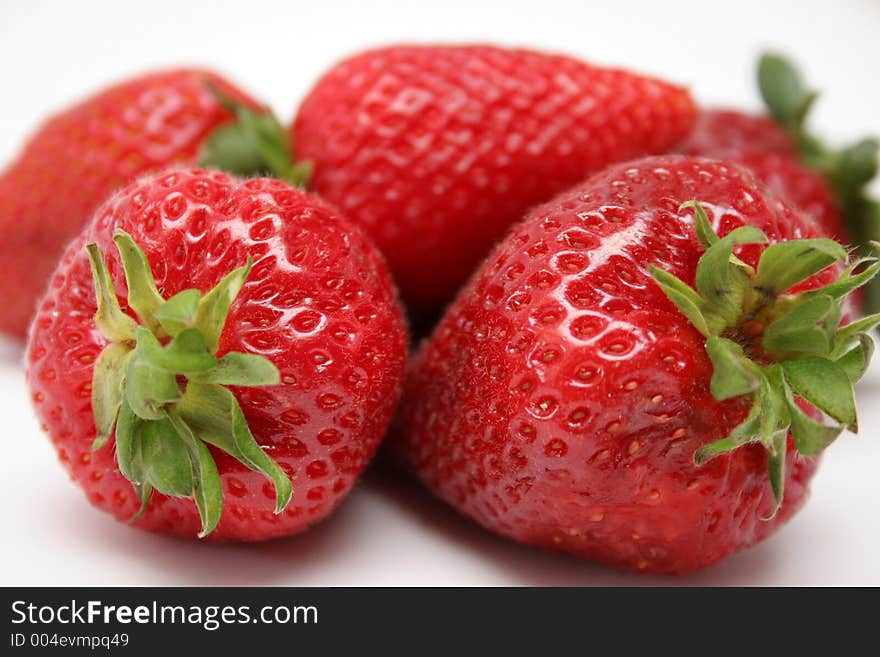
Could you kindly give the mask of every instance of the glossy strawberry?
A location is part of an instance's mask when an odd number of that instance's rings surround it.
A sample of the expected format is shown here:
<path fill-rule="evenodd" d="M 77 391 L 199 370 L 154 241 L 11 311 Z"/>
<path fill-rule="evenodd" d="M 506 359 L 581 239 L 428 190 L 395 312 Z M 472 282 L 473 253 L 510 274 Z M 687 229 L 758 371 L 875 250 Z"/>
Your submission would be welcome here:
<path fill-rule="evenodd" d="M 234 116 L 218 96 L 232 98 L 241 106 L 255 107 L 254 102 L 216 74 L 205 70 L 181 69 L 145 75 L 110 87 L 47 120 L 33 135 L 16 158 L 0 176 L 0 296 L 4 300 L 0 312 L 0 331 L 23 337 L 37 301 L 66 244 L 83 229 L 95 208 L 112 192 L 146 172 L 163 169 L 175 164 L 193 164 L 212 138 L 229 139 L 228 127 Z"/>
<path fill-rule="evenodd" d="M 387 258 L 405 299 L 412 308 L 434 310 L 446 304 L 493 244 L 526 209 L 610 163 L 668 149 L 688 133 L 696 111 L 685 89 L 624 71 L 599 68 L 565 56 L 485 46 L 398 46 L 363 52 L 331 68 L 302 103 L 291 130 L 297 157 L 314 165 L 313 190 L 340 207 L 373 238 Z"/>
<path fill-rule="evenodd" d="M 28 378 L 38 418 L 56 448 L 60 461 L 94 505 L 125 521 L 141 513 L 135 524 L 144 529 L 186 536 L 209 533 L 212 540 L 258 540 L 296 533 L 328 514 L 343 499 L 377 447 L 387 427 L 398 396 L 406 349 L 406 331 L 386 267 L 372 245 L 332 207 L 276 179 L 241 180 L 219 172 L 175 170 L 142 178 L 104 202 L 85 231 L 68 246 L 35 319 L 27 348 Z"/>
<path fill-rule="evenodd" d="M 880 318 L 874 317 L 836 333 L 845 294 L 872 276 L 880 265 L 861 262 L 839 274 L 839 285 L 796 297 L 793 293 L 830 284 L 847 252 L 833 240 L 816 238 L 814 223 L 790 208 L 739 166 L 704 159 L 665 155 L 617 165 L 531 211 L 492 254 L 459 295 L 431 337 L 412 360 L 399 419 L 397 448 L 422 480 L 444 500 L 489 529 L 525 543 L 551 548 L 639 571 L 680 573 L 707 566 L 770 535 L 801 506 L 816 465 L 816 454 L 847 426 L 855 427 L 851 382 L 861 376 L 870 354 L 870 339 L 863 334 Z M 813 421 L 816 405 L 836 419 L 828 428 Z M 699 199 L 695 223 L 692 199 Z"/>

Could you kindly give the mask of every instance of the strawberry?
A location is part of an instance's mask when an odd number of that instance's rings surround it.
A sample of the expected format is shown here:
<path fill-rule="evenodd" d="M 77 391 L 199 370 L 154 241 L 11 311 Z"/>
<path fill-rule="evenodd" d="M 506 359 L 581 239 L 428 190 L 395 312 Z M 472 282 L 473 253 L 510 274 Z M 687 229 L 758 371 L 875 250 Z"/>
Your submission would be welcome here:
<path fill-rule="evenodd" d="M 485 46 L 395 46 L 361 53 L 338 64 L 322 78 L 301 105 L 291 130 L 298 157 L 314 165 L 313 189 L 342 209 L 371 236 L 385 255 L 410 309 L 429 311 L 443 306 L 506 230 L 528 208 L 612 162 L 669 149 L 689 132 L 696 110 L 685 89 L 620 70 L 603 69 L 565 56 Z"/>
<path fill-rule="evenodd" d="M 398 398 L 406 352 L 406 330 L 386 267 L 374 247 L 332 207 L 276 179 L 241 180 L 225 174 L 198 170 L 174 170 L 142 178 L 105 201 L 86 230 L 69 245 L 39 306 L 27 346 L 27 377 L 38 417 L 66 469 L 96 507 L 147 530 L 222 540 L 258 540 L 296 533 L 328 514 L 345 496 L 379 444 Z"/>
<path fill-rule="evenodd" d="M 457 297 L 433 334 L 413 359 L 402 402 L 396 446 L 407 463 L 437 495 L 487 528 L 521 542 L 560 550 L 642 572 L 682 573 L 713 564 L 734 551 L 768 537 L 801 506 L 820 451 L 846 427 L 856 429 L 852 384 L 865 370 L 873 342 L 864 333 L 880 320 L 879 315 L 839 328 L 844 298 L 880 268 L 872 259 L 832 268 L 848 256 L 836 241 L 818 237 L 814 225 L 736 165 L 684 156 L 658 156 L 615 166 L 530 212 L 498 247 Z M 826 425 L 816 421 L 819 409 L 829 418 Z"/>
<path fill-rule="evenodd" d="M 108 88 L 47 120 L 28 142 L 19 155 L 0 176 L 0 296 L 4 301 L 0 319 L 0 331 L 23 338 L 37 301 L 66 244 L 80 232 L 97 206 L 112 192 L 145 172 L 163 169 L 170 165 L 195 163 L 201 151 L 203 162 L 210 164 L 212 143 L 234 140 L 233 115 L 218 96 L 233 98 L 241 107 L 257 108 L 255 103 L 225 80 L 210 71 L 181 69 L 145 75 Z M 272 120 L 264 117 L 261 126 L 264 132 L 271 128 Z M 251 169 L 270 170 L 268 162 L 262 168 L 253 162 Z"/>
<path fill-rule="evenodd" d="M 759 60 L 758 83 L 770 116 L 753 115 L 731 110 L 703 110 L 699 114 L 693 131 L 676 150 L 683 153 L 732 161 L 747 167 L 772 189 L 812 216 L 826 234 L 843 243 L 865 246 L 880 236 L 880 205 L 866 196 L 866 186 L 877 173 L 877 139 L 863 139 L 843 149 L 834 150 L 808 131 L 805 121 L 818 94 L 808 89 L 800 73 L 791 62 L 778 54 L 766 54 Z M 870 285 L 865 305 L 869 311 L 880 310 L 880 287 Z"/>

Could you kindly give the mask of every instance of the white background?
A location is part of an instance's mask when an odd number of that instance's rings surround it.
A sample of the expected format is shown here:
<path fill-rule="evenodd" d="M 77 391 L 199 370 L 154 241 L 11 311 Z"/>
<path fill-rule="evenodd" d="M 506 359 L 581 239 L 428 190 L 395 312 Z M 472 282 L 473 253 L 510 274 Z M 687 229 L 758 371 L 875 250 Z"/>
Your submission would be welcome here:
<path fill-rule="evenodd" d="M 837 140 L 880 133 L 880 87 L 876 80 L 880 40 L 880 1 L 800 2 L 738 0 L 734 2 L 551 2 L 330 2 L 205 2 L 153 0 L 149 2 L 51 2 L 0 0 L 0 164 L 9 160 L 40 117 L 105 84 L 146 69 L 182 63 L 202 64 L 218 69 L 273 106 L 286 122 L 315 78 L 338 57 L 369 45 L 405 41 L 485 41 L 559 49 L 601 63 L 624 65 L 687 84 L 701 102 L 758 108 L 752 76 L 754 57 L 763 47 L 776 46 L 795 56 L 823 95 L 813 116 L 818 129 Z M 829 450 L 806 509 L 775 537 L 706 571 L 681 579 L 627 575 L 568 557 L 524 548 L 495 537 L 461 519 L 383 463 L 377 464 L 333 517 L 301 536 L 256 546 L 211 546 L 137 532 L 92 509 L 63 473 L 31 413 L 21 369 L 21 345 L 0 341 L 0 506 L 0 584 L 155 585 L 587 585 L 591 584 L 810 585 L 880 585 L 880 434 L 880 365 L 859 386 L 863 434 L 844 437 Z"/>

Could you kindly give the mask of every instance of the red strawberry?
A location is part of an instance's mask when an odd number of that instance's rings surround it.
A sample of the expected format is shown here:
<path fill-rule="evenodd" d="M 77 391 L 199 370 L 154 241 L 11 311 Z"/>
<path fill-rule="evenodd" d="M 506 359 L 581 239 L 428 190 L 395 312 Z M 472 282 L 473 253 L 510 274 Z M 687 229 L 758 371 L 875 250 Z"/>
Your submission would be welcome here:
<path fill-rule="evenodd" d="M 880 316 L 837 331 L 845 294 L 874 274 L 880 265 L 873 263 L 863 275 L 847 268 L 835 288 L 833 262 L 847 258 L 843 247 L 830 239 L 814 239 L 815 227 L 735 164 L 667 155 L 617 165 L 529 213 L 468 283 L 412 363 L 399 418 L 400 448 L 409 465 L 442 498 L 486 527 L 521 542 L 557 549 L 639 571 L 680 573 L 707 566 L 740 548 L 766 538 L 801 506 L 817 460 L 812 456 L 855 420 L 851 384 L 866 368 L 871 342 L 864 334 Z M 814 422 L 815 406 L 834 419 L 833 427 Z M 700 202 L 695 223 L 693 209 L 679 206 L 696 197 Z M 792 287 L 817 291 L 801 295 L 780 294 Z M 767 239 L 775 245 L 762 250 L 758 244 Z"/>
<path fill-rule="evenodd" d="M 760 60 L 758 75 L 759 87 L 771 116 L 757 116 L 729 110 L 709 110 L 700 112 L 693 133 L 675 150 L 684 153 L 731 161 L 748 167 L 759 179 L 813 217 L 826 234 L 842 242 L 865 246 L 870 241 L 880 239 L 880 206 L 865 195 L 865 188 L 877 171 L 877 140 L 865 139 L 842 150 L 833 150 L 809 133 L 806 127 L 806 118 L 817 94 L 807 88 L 796 68 L 782 56 L 766 53 Z M 871 285 L 867 301 L 869 310 L 880 310 L 880 290 Z"/>
<path fill-rule="evenodd" d="M 116 189 L 148 171 L 164 169 L 170 165 L 194 163 L 208 141 L 230 139 L 228 124 L 234 116 L 217 99 L 218 92 L 254 108 L 254 102 L 213 72 L 199 70 L 172 70 L 132 79 L 105 90 L 49 119 L 31 138 L 18 157 L 0 176 L 0 296 L 4 301 L 0 319 L 0 331 L 23 337 L 38 299 L 65 245 L 82 229 L 100 202 Z M 210 152 L 203 158 L 210 164 Z"/>
<path fill-rule="evenodd" d="M 291 131 L 299 157 L 314 164 L 313 188 L 360 224 L 383 251 L 409 306 L 431 310 L 446 304 L 492 245 L 526 209 L 613 162 L 668 149 L 688 133 L 696 112 L 687 90 L 627 72 L 600 68 L 564 56 L 484 46 L 397 46 L 366 52 L 343 61 L 326 74 L 301 105 Z"/>
<path fill-rule="evenodd" d="M 333 208 L 275 179 L 238 180 L 225 174 L 194 170 L 176 170 L 142 178 L 105 202 L 83 233 L 68 248 L 39 307 L 27 345 L 28 379 L 39 418 L 63 464 L 94 505 L 126 521 L 144 504 L 137 527 L 186 536 L 209 532 L 212 539 L 258 540 L 296 533 L 328 514 L 345 496 L 381 441 L 397 399 L 406 350 L 406 332 L 387 270 L 373 246 Z"/>

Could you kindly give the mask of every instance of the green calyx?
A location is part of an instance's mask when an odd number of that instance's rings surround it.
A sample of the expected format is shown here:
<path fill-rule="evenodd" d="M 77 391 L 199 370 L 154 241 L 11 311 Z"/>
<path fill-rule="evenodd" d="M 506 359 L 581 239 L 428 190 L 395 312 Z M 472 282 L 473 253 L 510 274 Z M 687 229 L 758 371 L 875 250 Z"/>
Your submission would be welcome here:
<path fill-rule="evenodd" d="M 828 181 L 834 191 L 846 218 L 848 234 L 864 253 L 869 252 L 868 243 L 880 239 L 880 203 L 867 195 L 867 186 L 878 172 L 878 151 L 880 144 L 876 138 L 865 138 L 841 149 L 833 149 L 807 130 L 806 121 L 810 110 L 818 96 L 817 92 L 808 88 L 797 68 L 787 59 L 777 54 L 767 53 L 759 59 L 758 80 L 763 100 L 774 119 L 792 135 L 798 146 L 801 159 L 811 168 L 821 173 Z M 870 312 L 880 310 L 880 288 L 875 284 L 867 288 L 866 305 Z"/>
<path fill-rule="evenodd" d="M 200 166 L 222 170 L 241 176 L 267 175 L 281 179 L 301 188 L 307 187 L 313 166 L 308 162 L 296 162 L 289 146 L 289 134 L 269 109 L 258 111 L 232 99 L 212 85 L 211 90 L 218 102 L 234 115 L 234 121 L 221 126 L 208 136 L 202 147 L 199 159 Z"/>
<path fill-rule="evenodd" d="M 755 269 L 734 255 L 736 245 L 768 243 L 766 235 L 756 227 L 741 226 L 719 239 L 700 203 L 691 200 L 680 207 L 694 209 L 696 236 L 706 249 L 697 266 L 694 289 L 664 270 L 652 266 L 651 273 L 655 282 L 706 339 L 706 349 L 714 368 L 709 388 L 718 401 L 745 397 L 751 404 L 745 419 L 724 438 L 703 446 L 693 455 L 697 465 L 749 443 L 759 443 L 767 450 L 769 474 L 777 510 L 783 499 L 787 437 L 790 431 L 797 451 L 806 456 L 815 454 L 833 442 L 844 429 L 858 431 L 853 385 L 866 371 L 875 346 L 868 333 L 880 323 L 880 313 L 840 326 L 847 294 L 871 281 L 880 269 L 877 258 L 865 257 L 850 260 L 844 247 L 831 239 L 801 239 L 773 244 L 765 248 Z M 798 293 L 787 293 L 791 288 L 836 263 L 846 263 L 842 274 L 827 286 Z M 824 422 L 818 422 L 805 413 L 798 402 L 810 404 L 824 414 Z"/>
<path fill-rule="evenodd" d="M 235 396 L 225 386 L 265 386 L 279 384 L 279 371 L 266 357 L 232 351 L 219 358 L 215 355 L 228 312 L 250 271 L 251 262 L 231 272 L 204 296 L 198 289 L 187 289 L 166 300 L 158 291 L 145 254 L 128 234 L 118 229 L 113 238 L 121 257 L 128 289 L 128 306 L 139 316 L 139 323 L 121 309 L 100 249 L 94 244 L 87 245 L 97 299 L 96 326 L 110 342 L 96 361 L 92 387 L 92 403 L 97 433 L 92 449 L 101 449 L 114 434 L 119 471 L 131 482 L 142 504 L 133 521 L 145 512 L 154 489 L 166 495 L 194 498 L 202 523 L 200 538 L 214 530 L 220 519 L 223 503 L 221 479 L 208 445 L 212 445 L 272 480 L 276 494 L 276 513 L 280 513 L 289 502 L 293 486 L 284 471 L 256 442 Z"/>

